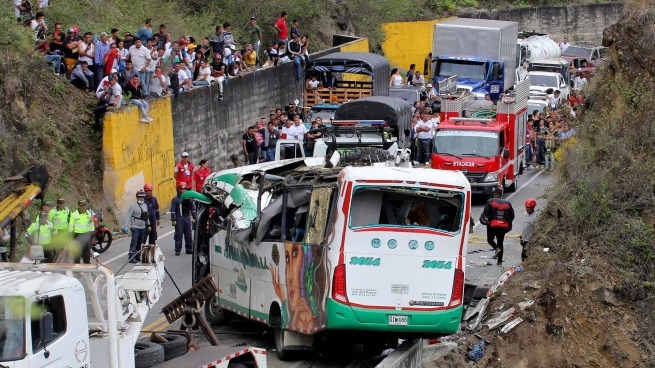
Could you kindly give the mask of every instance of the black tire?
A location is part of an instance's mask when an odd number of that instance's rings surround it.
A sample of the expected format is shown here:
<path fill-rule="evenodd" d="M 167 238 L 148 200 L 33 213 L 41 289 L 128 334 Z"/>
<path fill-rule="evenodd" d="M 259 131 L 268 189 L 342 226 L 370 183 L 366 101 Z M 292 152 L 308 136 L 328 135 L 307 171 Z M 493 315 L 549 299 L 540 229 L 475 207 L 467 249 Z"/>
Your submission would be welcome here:
<path fill-rule="evenodd" d="M 469 308 L 473 308 L 476 307 L 479 302 L 483 299 L 487 297 L 487 293 L 489 289 L 488 287 L 480 286 L 476 286 L 472 295 L 471 299 L 469 303 Z"/>
<path fill-rule="evenodd" d="M 294 352 L 290 350 L 283 348 L 284 344 L 284 331 L 282 325 L 281 316 L 271 318 L 271 323 L 274 327 L 274 340 L 277 356 L 280 361 L 289 361 L 293 359 Z"/>
<path fill-rule="evenodd" d="M 217 326 L 222 326 L 227 325 L 230 321 L 230 316 L 228 312 L 217 304 L 216 303 L 216 298 L 212 296 L 210 299 L 205 302 L 205 309 L 204 307 L 205 315 L 205 319 L 211 324 Z"/>
<path fill-rule="evenodd" d="M 95 239 L 95 243 L 92 246 L 93 251 L 100 253 L 104 253 L 111 246 L 113 238 L 110 230 L 104 227 L 100 229 L 99 235 L 94 235 Z"/>
<path fill-rule="evenodd" d="M 160 345 L 146 340 L 140 340 L 135 343 L 134 349 L 135 353 L 135 368 L 148 368 L 165 362 L 164 348 Z"/>
<path fill-rule="evenodd" d="M 515 178 L 512 183 L 509 187 L 507 187 L 506 191 L 510 193 L 511 193 L 515 192 L 518 186 L 518 176 L 515 176 Z"/>
<path fill-rule="evenodd" d="M 160 335 L 169 342 L 163 343 L 157 343 L 164 348 L 165 362 L 175 358 L 185 355 L 188 351 L 187 345 L 188 341 L 187 338 L 181 335 L 169 334 L 164 334 Z"/>
<path fill-rule="evenodd" d="M 248 366 L 243 363 L 230 363 L 228 366 L 228 368 L 248 368 Z"/>

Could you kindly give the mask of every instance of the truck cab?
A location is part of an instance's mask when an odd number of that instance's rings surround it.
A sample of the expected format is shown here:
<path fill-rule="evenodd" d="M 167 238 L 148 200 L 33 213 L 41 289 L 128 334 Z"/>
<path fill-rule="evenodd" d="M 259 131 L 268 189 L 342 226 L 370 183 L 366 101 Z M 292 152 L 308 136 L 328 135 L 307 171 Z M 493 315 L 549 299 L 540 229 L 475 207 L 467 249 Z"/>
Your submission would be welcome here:
<path fill-rule="evenodd" d="M 504 62 L 500 61 L 494 61 L 478 58 L 463 58 L 447 56 L 441 56 L 436 59 L 434 78 L 436 85 L 451 76 L 457 75 L 458 79 L 458 83 L 457 87 L 459 91 L 473 92 L 479 98 L 484 98 L 484 95 L 491 94 L 492 99 L 498 99 L 498 95 L 503 91 L 504 79 L 503 71 L 504 69 Z"/>
<path fill-rule="evenodd" d="M 465 95 L 455 99 L 446 100 L 442 99 L 442 121 L 439 125 L 435 134 L 431 165 L 433 169 L 462 171 L 470 183 L 472 193 L 492 198 L 494 189 L 499 188 L 514 192 L 518 186 L 518 178 L 523 173 L 525 154 L 527 113 L 530 79 L 528 78 L 516 85 L 515 95 L 508 95 L 498 102 L 496 119 L 463 118 L 463 106 L 472 99 L 472 95 Z"/>

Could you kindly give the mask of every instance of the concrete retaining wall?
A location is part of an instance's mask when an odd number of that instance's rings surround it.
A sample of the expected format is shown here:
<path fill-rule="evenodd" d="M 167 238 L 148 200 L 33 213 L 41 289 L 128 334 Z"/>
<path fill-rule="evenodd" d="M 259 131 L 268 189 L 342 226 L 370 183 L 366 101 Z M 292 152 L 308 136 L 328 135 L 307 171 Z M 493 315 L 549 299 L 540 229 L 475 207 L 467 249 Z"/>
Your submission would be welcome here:
<path fill-rule="evenodd" d="M 414 339 L 412 340 L 407 340 L 384 359 L 375 368 L 417 368 L 422 366 L 423 344 L 422 339 Z"/>
<path fill-rule="evenodd" d="M 200 159 L 207 159 L 212 170 L 220 170 L 228 167 L 230 154 L 239 154 L 241 161 L 245 163 L 241 140 L 246 128 L 263 116 L 267 118 L 271 109 L 282 107 L 297 99 L 303 101 L 304 84 L 295 81 L 292 63 L 286 63 L 277 67 L 271 67 L 247 74 L 242 78 L 232 78 L 224 88 L 224 100 L 219 100 L 218 85 L 194 89 L 189 93 L 153 100 L 150 106 L 150 115 L 155 120 L 150 124 L 139 123 L 139 111 L 135 106 L 108 113 L 105 118 L 103 142 L 104 146 L 104 193 L 112 199 L 120 218 L 134 198 L 135 193 L 147 182 L 153 182 L 155 194 L 164 208 L 176 193 L 173 170 L 183 151 L 189 152 L 190 159 L 197 167 Z M 339 51 L 369 51 L 368 40 L 346 36 L 335 36 L 335 47 L 310 55 L 311 59 Z"/>

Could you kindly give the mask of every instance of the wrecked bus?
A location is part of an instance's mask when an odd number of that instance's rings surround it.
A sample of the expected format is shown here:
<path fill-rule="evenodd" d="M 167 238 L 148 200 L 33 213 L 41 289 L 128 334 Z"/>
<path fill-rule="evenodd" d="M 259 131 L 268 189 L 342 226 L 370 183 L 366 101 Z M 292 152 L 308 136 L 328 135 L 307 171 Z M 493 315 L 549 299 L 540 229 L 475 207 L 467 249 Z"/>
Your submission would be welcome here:
<path fill-rule="evenodd" d="M 470 213 L 470 186 L 462 172 L 392 167 L 341 167 L 308 166 L 304 159 L 292 159 L 224 170 L 208 176 L 201 194 L 189 190 L 182 199 L 194 198 L 198 204 L 198 219 L 195 231 L 193 283 L 211 273 L 218 286 L 218 293 L 205 304 L 206 318 L 214 324 L 223 324 L 236 315 L 263 323 L 274 329 L 277 355 L 282 360 L 293 359 L 294 350 L 311 350 L 322 340 L 351 338 L 364 345 L 365 353 L 374 354 L 397 344 L 398 338 L 433 337 L 455 333 L 459 328 L 464 302 L 464 273 Z"/>

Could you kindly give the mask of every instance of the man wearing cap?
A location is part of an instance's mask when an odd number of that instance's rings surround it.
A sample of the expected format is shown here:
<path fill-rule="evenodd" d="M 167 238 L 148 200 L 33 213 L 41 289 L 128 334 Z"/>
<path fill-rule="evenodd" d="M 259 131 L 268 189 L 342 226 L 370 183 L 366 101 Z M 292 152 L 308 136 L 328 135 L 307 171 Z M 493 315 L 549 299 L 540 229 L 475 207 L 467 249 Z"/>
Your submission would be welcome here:
<path fill-rule="evenodd" d="M 183 238 L 184 238 L 185 244 L 186 254 L 193 254 L 192 224 L 196 223 L 196 209 L 194 201 L 190 200 L 181 201 L 181 197 L 190 187 L 184 182 L 178 182 L 177 186 L 178 190 L 177 195 L 172 199 L 170 212 L 171 216 L 172 224 L 175 228 L 174 239 L 175 256 L 179 256 L 181 252 Z"/>
<path fill-rule="evenodd" d="M 263 36 L 262 32 L 260 28 L 256 23 L 256 18 L 254 15 L 250 17 L 249 37 L 249 41 L 253 46 L 254 51 L 258 54 L 260 48 L 261 42 Z"/>
<path fill-rule="evenodd" d="M 186 152 L 181 153 L 181 161 L 177 163 L 174 170 L 176 183 L 181 183 L 183 182 L 187 184 L 190 189 L 192 186 L 192 180 L 193 176 L 194 166 L 188 159 L 189 154 Z"/>
<path fill-rule="evenodd" d="M 124 40 L 124 48 L 128 50 L 129 50 L 130 47 L 134 45 L 134 41 L 135 39 L 131 34 L 131 32 L 125 32 L 123 42 Z"/>
<path fill-rule="evenodd" d="M 71 212 L 69 208 L 65 206 L 65 202 L 64 198 L 58 198 L 56 204 L 56 208 L 49 210 L 48 217 L 53 226 L 56 231 L 53 236 L 52 241 L 52 247 L 55 253 L 55 260 L 57 259 L 59 254 L 64 248 L 69 238 L 68 227 Z"/>
<path fill-rule="evenodd" d="M 52 236 L 56 231 L 53 226 L 53 225 L 48 219 L 48 213 L 42 211 L 39 215 L 39 219 L 31 224 L 27 231 L 27 240 L 30 245 L 39 245 L 43 246 L 45 258 L 46 256 L 45 262 L 50 263 L 54 262 L 54 252 L 51 244 L 52 240 Z"/>
<path fill-rule="evenodd" d="M 63 39 L 64 58 L 64 62 L 67 66 L 66 75 L 68 79 L 77 63 L 79 55 L 78 49 L 78 45 L 81 39 L 77 36 L 75 28 L 72 27 L 68 29 L 67 36 Z"/>
<path fill-rule="evenodd" d="M 82 199 L 78 201 L 78 209 L 71 213 L 68 228 L 68 232 L 73 234 L 74 241 L 78 248 L 69 250 L 74 254 L 74 263 L 80 263 L 81 257 L 84 263 L 90 263 L 91 247 L 91 241 L 94 230 L 93 216 L 91 211 L 87 209 L 87 204 L 86 200 Z"/>
<path fill-rule="evenodd" d="M 149 221 L 149 209 L 145 202 L 146 192 L 140 189 L 136 194 L 137 201 L 129 207 L 125 218 L 123 231 L 126 233 L 131 230 L 131 240 L 128 255 L 128 259 L 130 263 L 137 263 L 139 258 L 137 254 L 140 252 L 142 245 L 145 241 L 151 225 Z"/>
<path fill-rule="evenodd" d="M 109 37 L 106 32 L 102 32 L 99 39 L 95 45 L 95 54 L 94 58 L 95 66 L 95 78 L 96 82 L 95 85 L 99 85 L 105 75 L 105 67 L 104 62 L 105 56 L 110 50 L 110 46 Z"/>
<path fill-rule="evenodd" d="M 160 216 L 159 205 L 157 199 L 153 194 L 153 185 L 147 182 L 144 186 L 144 190 L 146 194 L 144 201 L 148 208 L 148 213 L 149 219 L 150 229 L 147 234 L 147 244 L 156 244 L 157 237 L 157 228 L 160 224 Z"/>

